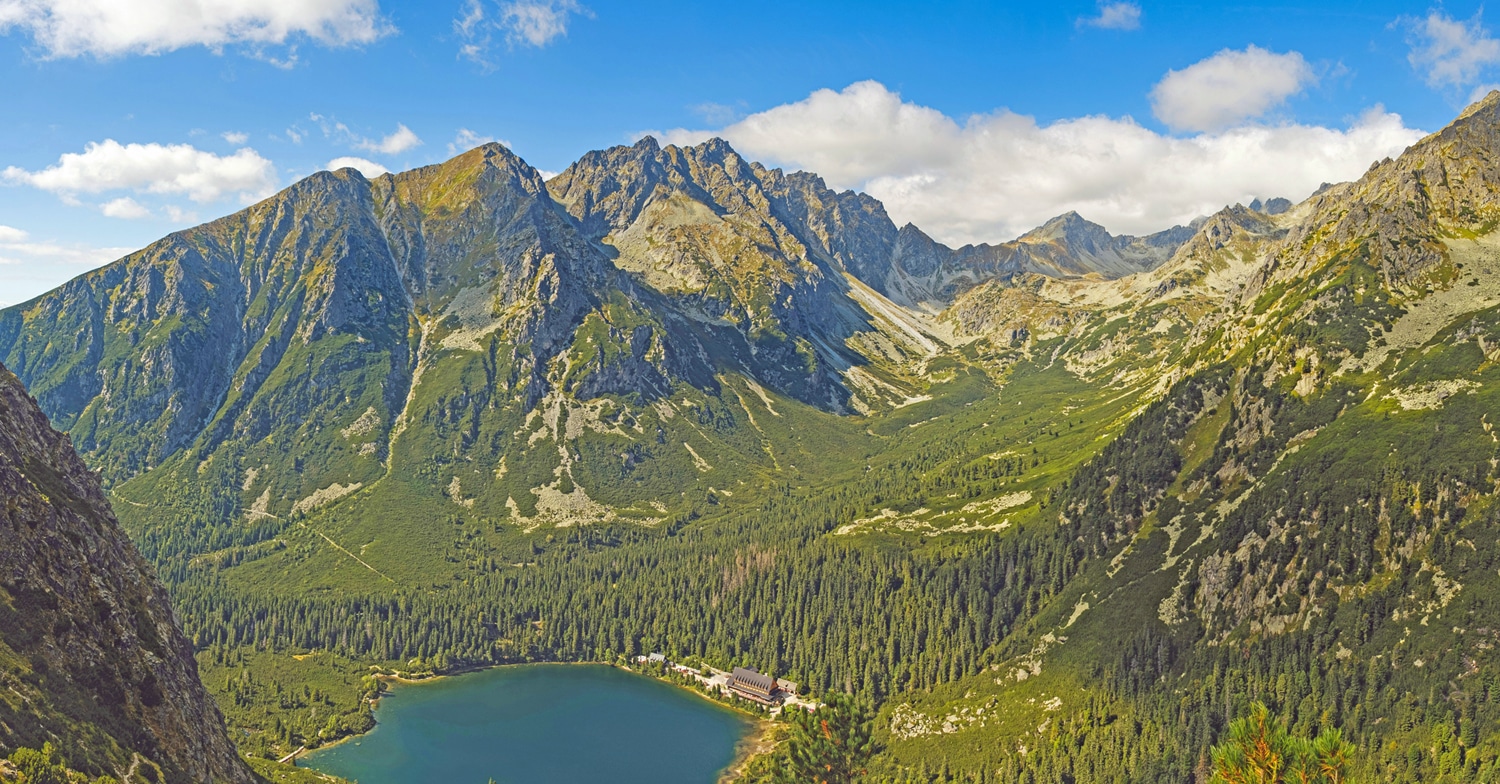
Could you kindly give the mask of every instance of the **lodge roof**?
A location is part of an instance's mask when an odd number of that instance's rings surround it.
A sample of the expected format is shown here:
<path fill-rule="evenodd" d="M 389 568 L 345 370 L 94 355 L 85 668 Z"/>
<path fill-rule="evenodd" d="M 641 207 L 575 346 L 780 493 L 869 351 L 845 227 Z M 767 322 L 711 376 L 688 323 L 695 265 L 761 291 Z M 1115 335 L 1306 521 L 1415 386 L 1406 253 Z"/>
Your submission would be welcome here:
<path fill-rule="evenodd" d="M 731 674 L 731 684 L 742 684 L 746 686 L 768 694 L 775 690 L 775 680 L 771 677 L 743 667 L 736 667 Z"/>

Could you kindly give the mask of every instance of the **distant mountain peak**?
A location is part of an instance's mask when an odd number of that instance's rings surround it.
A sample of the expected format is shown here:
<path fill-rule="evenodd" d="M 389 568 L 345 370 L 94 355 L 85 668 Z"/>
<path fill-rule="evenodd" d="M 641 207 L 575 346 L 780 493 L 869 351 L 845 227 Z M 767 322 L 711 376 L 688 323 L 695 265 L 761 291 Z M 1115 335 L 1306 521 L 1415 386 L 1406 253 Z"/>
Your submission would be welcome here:
<path fill-rule="evenodd" d="M 1071 210 L 1048 221 L 1041 226 L 1022 235 L 1017 242 L 1063 240 L 1073 244 L 1093 246 L 1111 241 L 1114 237 L 1101 225 L 1083 218 L 1078 212 Z"/>
<path fill-rule="evenodd" d="M 1274 216 L 1284 213 L 1290 210 L 1295 204 L 1288 199 L 1277 197 L 1268 199 L 1263 202 L 1260 198 L 1255 198 L 1248 207 L 1252 211 Z"/>

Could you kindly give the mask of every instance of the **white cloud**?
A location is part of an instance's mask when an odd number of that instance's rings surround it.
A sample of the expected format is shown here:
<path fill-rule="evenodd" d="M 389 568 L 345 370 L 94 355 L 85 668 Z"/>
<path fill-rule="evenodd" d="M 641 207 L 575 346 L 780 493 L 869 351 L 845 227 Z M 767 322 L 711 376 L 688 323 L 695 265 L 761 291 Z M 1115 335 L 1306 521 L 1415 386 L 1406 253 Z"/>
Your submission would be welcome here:
<path fill-rule="evenodd" d="M 274 166 L 252 149 L 244 148 L 231 155 L 222 156 L 197 149 L 190 145 L 125 144 L 108 139 L 102 142 L 88 144 L 83 153 L 68 153 L 61 156 L 57 164 L 38 171 L 29 171 L 13 166 L 4 170 L 2 178 L 12 183 L 28 185 L 57 194 L 67 201 L 76 202 L 76 193 L 94 194 L 117 190 L 164 195 L 185 195 L 197 202 L 211 202 L 232 195 L 245 202 L 268 195 L 277 185 Z"/>
<path fill-rule="evenodd" d="M 249 138 L 248 134 L 241 132 L 229 131 L 231 132 L 225 132 L 220 136 L 228 143 L 237 146 L 245 144 Z"/>
<path fill-rule="evenodd" d="M 1002 110 L 959 120 L 908 101 L 876 82 L 859 82 L 840 92 L 821 89 L 802 101 L 755 114 L 716 132 L 679 130 L 656 135 L 671 143 L 695 143 L 718 134 L 750 158 L 820 173 L 834 188 L 859 188 L 882 200 L 897 223 L 913 222 L 948 244 L 1006 240 L 1071 209 L 1118 232 L 1139 234 L 1159 230 L 1258 196 L 1307 197 L 1320 183 L 1356 178 L 1376 159 L 1399 153 L 1423 134 L 1405 126 L 1400 117 L 1376 107 L 1342 129 L 1297 125 L 1252 125 L 1184 139 L 1158 133 L 1127 118 L 1084 117 L 1040 125 L 1033 118 Z"/>
<path fill-rule="evenodd" d="M 449 155 L 453 156 L 491 142 L 499 142 L 506 147 L 510 147 L 510 143 L 495 137 L 481 134 L 466 128 L 460 128 L 453 141 L 447 145 Z"/>
<path fill-rule="evenodd" d="M 398 123 L 398 129 L 394 132 L 379 140 L 363 139 L 355 142 L 354 146 L 359 149 L 391 155 L 406 151 L 422 144 L 422 140 L 406 126 Z M 348 130 L 340 123 L 338 127 Z"/>
<path fill-rule="evenodd" d="M 81 245 L 72 245 L 53 242 L 22 242 L 20 243 L 0 243 L 0 257 L 5 263 L 24 264 L 28 261 L 47 261 L 79 267 L 93 268 L 117 259 L 131 252 L 133 248 L 117 247 L 98 248 Z"/>
<path fill-rule="evenodd" d="M 536 47 L 541 47 L 566 34 L 571 14 L 587 12 L 574 0 L 516 0 L 501 5 L 501 26 L 507 30 L 507 40 L 513 44 L 525 44 Z"/>
<path fill-rule="evenodd" d="M 461 17 L 454 20 L 453 29 L 462 41 L 459 55 L 488 68 L 494 66 L 488 59 L 495 33 L 501 33 L 510 47 L 521 46 L 542 47 L 567 34 L 571 18 L 575 15 L 591 17 L 592 13 L 575 0 L 512 0 L 498 3 L 493 10 L 488 10 L 484 0 L 467 0 Z"/>
<path fill-rule="evenodd" d="M 145 207 L 130 197 L 121 197 L 101 205 L 101 210 L 104 216 L 125 219 L 143 219 L 151 216 L 150 211 Z"/>
<path fill-rule="evenodd" d="M 1480 78 L 1484 70 L 1500 62 L 1500 40 L 1491 37 L 1488 30 L 1482 25 L 1479 13 L 1467 21 L 1456 20 L 1437 10 L 1431 10 L 1424 19 L 1401 19 L 1409 29 L 1408 42 L 1412 48 L 1408 58 L 1413 67 L 1424 73 L 1428 84 L 1433 87 L 1461 87 L 1473 84 Z"/>
<path fill-rule="evenodd" d="M 1317 80 L 1311 68 L 1299 52 L 1279 54 L 1251 45 L 1243 51 L 1225 50 L 1184 69 L 1171 71 L 1153 88 L 1151 99 L 1155 116 L 1174 129 L 1193 131 L 1218 131 L 1263 115 Z"/>
<path fill-rule="evenodd" d="M 1486 97 L 1492 92 L 1500 90 L 1500 84 L 1492 83 L 1484 83 L 1475 87 L 1470 91 L 1467 103 L 1471 104 L 1479 101 Z"/>
<path fill-rule="evenodd" d="M 396 131 L 380 139 L 372 139 L 353 132 L 345 123 L 317 113 L 311 113 L 308 118 L 319 125 L 325 138 L 365 151 L 387 154 L 399 154 L 422 144 L 422 140 L 404 124 L 399 123 Z M 287 132 L 294 142 L 299 144 L 305 136 L 294 125 Z"/>
<path fill-rule="evenodd" d="M 805 100 L 753 114 L 725 128 L 721 135 L 743 152 L 805 167 L 847 187 L 883 175 L 903 176 L 937 167 L 950 159 L 963 134 L 957 124 L 937 110 L 901 101 L 900 96 L 874 80 L 853 84 L 841 92 L 825 89 L 814 92 Z M 707 132 L 678 130 L 656 135 L 671 143 L 694 143 L 715 134 Z"/>
<path fill-rule="evenodd" d="M 103 58 L 132 54 L 157 54 L 193 46 L 205 46 L 217 51 L 228 45 L 245 45 L 253 49 L 289 44 L 303 37 L 332 47 L 370 43 L 393 31 L 380 14 L 377 0 L 0 0 L 0 32 L 18 29 L 28 32 L 48 57 L 74 57 L 90 55 Z"/>
<path fill-rule="evenodd" d="M 175 205 L 166 205 L 165 211 L 169 220 L 174 223 L 179 224 L 190 224 L 195 223 L 199 220 L 198 215 L 195 211 L 185 210 Z"/>
<path fill-rule="evenodd" d="M 27 232 L 7 226 L 0 226 L 0 299 L 7 303 L 17 303 L 43 293 L 80 274 L 126 255 L 134 249 L 119 247 L 91 247 L 83 245 L 33 240 Z"/>
<path fill-rule="evenodd" d="M 365 177 L 373 179 L 389 172 L 389 170 L 381 164 L 359 157 L 346 156 L 336 158 L 330 161 L 324 168 L 329 171 L 336 171 L 343 168 L 353 168 L 361 172 Z"/>
<path fill-rule="evenodd" d="M 1129 30 L 1139 29 L 1142 15 L 1142 8 L 1135 2 L 1100 2 L 1098 16 L 1078 19 L 1078 25 L 1083 26 L 1088 26 L 1106 29 Z"/>
<path fill-rule="evenodd" d="M 491 32 L 493 25 L 487 21 L 484 6 L 481 0 L 467 0 L 463 16 L 454 20 L 453 25 L 454 32 L 463 42 L 460 47 L 460 56 L 483 65 L 488 65 L 487 56 L 492 36 Z"/>

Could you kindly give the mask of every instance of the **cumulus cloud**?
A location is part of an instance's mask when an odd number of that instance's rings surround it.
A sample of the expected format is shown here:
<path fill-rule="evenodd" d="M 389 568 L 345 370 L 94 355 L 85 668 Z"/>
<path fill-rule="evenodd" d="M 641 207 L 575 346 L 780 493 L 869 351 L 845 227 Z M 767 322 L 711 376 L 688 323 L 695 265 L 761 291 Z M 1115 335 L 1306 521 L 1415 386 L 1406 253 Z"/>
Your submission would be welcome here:
<path fill-rule="evenodd" d="M 102 204 L 100 209 L 105 216 L 124 219 L 143 219 L 151 216 L 150 210 L 130 197 L 121 197 Z"/>
<path fill-rule="evenodd" d="M 255 48 L 293 43 L 298 39 L 309 39 L 325 45 L 342 46 L 370 43 L 393 30 L 380 13 L 377 0 L 0 0 L 0 33 L 18 29 L 30 35 L 47 57 L 59 58 L 85 56 L 105 58 L 131 54 L 158 54 L 193 46 L 204 46 L 217 51 L 228 45 L 244 45 Z"/>
<path fill-rule="evenodd" d="M 238 146 L 243 145 L 247 142 L 249 138 L 248 134 L 241 132 L 234 132 L 224 132 L 221 136 L 225 141 L 232 145 Z"/>
<path fill-rule="evenodd" d="M 422 140 L 406 126 L 398 123 L 398 130 L 378 140 L 363 139 L 355 143 L 356 147 L 363 150 L 391 155 L 406 151 L 422 144 Z"/>
<path fill-rule="evenodd" d="M 576 15 L 591 17 L 592 13 L 574 0 L 513 0 L 494 4 L 493 9 L 482 0 L 467 0 L 462 15 L 454 20 L 453 29 L 461 41 L 460 56 L 487 67 L 492 67 L 489 56 L 495 36 L 500 35 L 510 47 L 523 46 L 544 47 L 567 33 L 572 17 Z"/>
<path fill-rule="evenodd" d="M 951 157 L 963 134 L 959 125 L 938 110 L 907 102 L 878 82 L 864 80 L 838 92 L 828 89 L 817 90 L 804 100 L 750 115 L 718 132 L 745 153 L 807 168 L 846 188 L 879 176 L 904 176 L 941 167 Z M 670 143 L 695 143 L 716 134 L 712 132 L 678 130 L 655 134 Z"/>
<path fill-rule="evenodd" d="M 1401 21 L 1408 27 L 1409 61 L 1414 68 L 1423 73 L 1430 86 L 1459 88 L 1474 84 L 1486 69 L 1500 62 L 1500 41 L 1490 36 L 1488 29 L 1483 26 L 1479 14 L 1466 21 L 1456 20 L 1437 10 L 1431 10 L 1424 19 L 1406 18 Z"/>
<path fill-rule="evenodd" d="M 54 193 L 71 202 L 80 194 L 94 194 L 123 190 L 160 195 L 184 195 L 197 202 L 212 202 L 231 195 L 247 202 L 271 194 L 277 183 L 273 163 L 248 147 L 224 156 L 200 150 L 188 144 L 121 144 L 111 138 L 102 142 L 88 143 L 83 153 L 65 153 L 55 165 L 34 172 L 12 166 L 4 170 L 3 179 L 11 183 L 28 185 Z"/>
<path fill-rule="evenodd" d="M 1300 53 L 1292 52 L 1278 54 L 1252 45 L 1241 51 L 1227 49 L 1184 69 L 1171 71 L 1156 85 L 1151 94 L 1153 110 L 1156 117 L 1174 129 L 1192 131 L 1218 131 L 1261 116 L 1316 81 L 1316 75 Z"/>
<path fill-rule="evenodd" d="M 325 169 L 329 171 L 336 171 L 343 168 L 353 168 L 359 171 L 367 178 L 373 179 L 389 172 L 387 168 L 380 164 L 363 158 L 348 156 L 334 158 L 326 164 Z"/>
<path fill-rule="evenodd" d="M 657 134 L 664 142 L 693 143 L 721 135 L 747 157 L 822 174 L 833 188 L 858 188 L 882 200 L 897 223 L 913 222 L 947 244 L 1007 240 L 1071 209 L 1118 232 L 1139 234 L 1160 230 L 1259 196 L 1306 197 L 1323 182 L 1356 178 L 1376 159 L 1399 153 L 1423 134 L 1376 106 L 1343 129 L 1298 125 L 1251 125 L 1185 138 L 1161 134 L 1128 119 L 1090 116 L 1041 125 L 1033 118 L 1003 110 L 959 119 L 905 100 L 877 82 L 860 82 L 840 91 L 820 90 L 801 101 L 756 114 L 716 131 L 680 129 Z"/>
<path fill-rule="evenodd" d="M 491 142 L 499 142 L 509 148 L 509 143 L 492 136 L 481 134 L 466 128 L 460 128 L 453 141 L 446 145 L 450 156 L 458 154 Z"/>
<path fill-rule="evenodd" d="M 1139 29 L 1142 15 L 1142 8 L 1135 2 L 1100 2 L 1098 16 L 1080 18 L 1077 25 L 1107 29 L 1126 30 L 1134 30 Z"/>

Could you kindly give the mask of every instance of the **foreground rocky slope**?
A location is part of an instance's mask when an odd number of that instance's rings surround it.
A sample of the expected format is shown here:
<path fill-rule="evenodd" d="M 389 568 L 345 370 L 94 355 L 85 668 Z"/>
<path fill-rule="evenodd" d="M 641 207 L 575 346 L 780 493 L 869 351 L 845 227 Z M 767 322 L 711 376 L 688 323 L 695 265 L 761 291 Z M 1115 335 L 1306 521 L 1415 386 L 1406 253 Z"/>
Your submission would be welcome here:
<path fill-rule="evenodd" d="M 164 780 L 172 782 L 248 782 L 254 780 L 226 736 L 222 717 L 200 681 L 190 645 L 179 630 L 167 594 L 117 523 L 93 473 L 76 456 L 67 437 L 54 431 L 14 375 L 0 365 L 0 530 L 0 676 L 7 687 L 0 695 L 0 749 L 37 748 L 50 741 L 66 755 L 72 767 L 94 775 L 109 774 L 122 781 Z"/>

